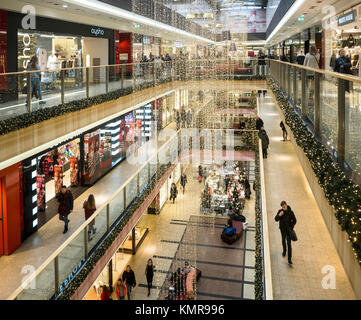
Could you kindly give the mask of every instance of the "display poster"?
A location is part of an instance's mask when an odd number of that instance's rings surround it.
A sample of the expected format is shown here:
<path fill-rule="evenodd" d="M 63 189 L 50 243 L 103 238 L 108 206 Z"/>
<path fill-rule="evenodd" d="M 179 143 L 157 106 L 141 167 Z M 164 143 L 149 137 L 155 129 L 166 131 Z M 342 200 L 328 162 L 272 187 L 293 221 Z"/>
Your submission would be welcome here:
<path fill-rule="evenodd" d="M 45 188 L 46 184 L 45 179 L 45 175 L 42 175 L 38 174 L 36 179 L 37 187 L 37 203 L 38 211 L 45 211 L 46 205 L 46 192 Z"/>
<path fill-rule="evenodd" d="M 77 186 L 78 184 L 78 159 L 75 157 L 71 157 L 70 160 L 70 176 L 71 186 Z"/>
<path fill-rule="evenodd" d="M 54 165 L 54 176 L 55 190 L 55 194 L 61 193 L 60 192 L 61 187 L 63 184 L 63 170 L 62 166 L 58 165 Z"/>

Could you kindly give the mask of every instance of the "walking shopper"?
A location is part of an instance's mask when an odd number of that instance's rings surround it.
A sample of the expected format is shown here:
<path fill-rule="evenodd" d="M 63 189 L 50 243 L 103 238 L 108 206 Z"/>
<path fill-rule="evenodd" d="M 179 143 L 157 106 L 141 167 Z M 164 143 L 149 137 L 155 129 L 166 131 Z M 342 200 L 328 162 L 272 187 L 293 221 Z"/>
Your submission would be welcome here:
<path fill-rule="evenodd" d="M 288 134 L 285 126 L 282 120 L 280 123 L 281 130 L 282 128 L 283 137 L 283 141 L 287 141 L 287 138 Z"/>
<path fill-rule="evenodd" d="M 297 221 L 293 211 L 292 211 L 291 207 L 287 205 L 286 201 L 282 201 L 281 203 L 281 207 L 282 207 L 277 213 L 277 214 L 274 221 L 279 222 L 279 227 L 281 232 L 283 249 L 282 256 L 284 257 L 286 256 L 286 252 L 288 252 L 288 263 L 292 265 L 292 254 L 291 239 L 291 235 L 290 233 L 293 229 Z M 286 240 L 287 242 L 287 248 L 286 245 Z"/>
<path fill-rule="evenodd" d="M 96 208 L 95 199 L 93 194 L 90 194 L 87 200 L 84 202 L 83 207 L 85 215 L 85 220 L 89 219 L 96 210 Z M 95 218 L 88 226 L 88 241 L 92 241 L 91 234 L 92 231 L 94 235 L 96 233 L 95 222 Z"/>
<path fill-rule="evenodd" d="M 125 296 L 127 295 L 127 289 L 126 285 L 121 278 L 119 278 L 116 284 L 115 289 L 115 295 L 117 300 L 125 300 Z"/>
<path fill-rule="evenodd" d="M 110 292 L 109 288 L 105 285 L 102 286 L 102 291 L 101 295 L 100 300 L 110 300 Z"/>
<path fill-rule="evenodd" d="M 152 259 L 149 259 L 146 266 L 145 273 L 147 281 L 148 291 L 148 296 L 150 296 L 150 289 L 152 288 L 152 284 L 154 273 L 155 265 L 154 267 Z"/>
<path fill-rule="evenodd" d="M 264 123 L 262 119 L 258 116 L 256 116 L 256 130 L 260 130 L 264 125 Z"/>
<path fill-rule="evenodd" d="M 305 59 L 303 65 L 311 68 L 318 69 L 319 69 L 319 61 L 317 57 L 317 51 L 315 47 L 313 46 L 311 46 L 310 51 L 306 54 Z"/>
<path fill-rule="evenodd" d="M 127 293 L 128 300 L 132 300 L 130 298 L 132 287 L 133 289 L 136 285 L 136 282 L 135 275 L 133 271 L 130 266 L 129 264 L 126 269 L 123 273 L 122 278 L 123 282 L 125 282 L 126 283 Z"/>
<path fill-rule="evenodd" d="M 267 151 L 269 144 L 269 138 L 265 130 L 264 131 L 264 127 L 260 127 L 262 128 L 260 129 L 258 135 L 261 140 L 262 146 L 263 158 L 267 158 Z"/>
<path fill-rule="evenodd" d="M 183 195 L 185 191 L 185 186 L 187 182 L 187 177 L 185 173 L 182 173 L 181 178 L 181 185 L 183 189 Z"/>
<path fill-rule="evenodd" d="M 247 177 L 244 176 L 242 180 L 243 181 L 241 181 L 244 186 L 245 190 L 245 195 L 246 199 L 250 199 L 251 191 L 250 183 L 249 182 L 247 178 Z"/>
<path fill-rule="evenodd" d="M 170 193 L 170 200 L 173 200 L 173 204 L 174 203 L 178 193 L 178 191 L 175 183 L 172 183 Z"/>
<path fill-rule="evenodd" d="M 72 212 L 73 208 L 73 196 L 70 190 L 68 190 L 66 186 L 62 185 L 60 193 L 58 193 L 56 197 L 59 204 L 58 208 L 59 220 L 65 221 L 64 222 L 64 229 L 63 233 L 65 234 L 68 230 L 68 225 L 69 221 L 68 217 L 71 212 Z"/>
<path fill-rule="evenodd" d="M 34 55 L 31 59 L 28 67 L 28 71 L 40 71 L 38 72 L 32 72 L 30 75 L 31 80 L 31 84 L 26 84 L 31 86 L 31 98 L 32 98 L 34 94 L 39 100 L 39 104 L 45 104 L 45 101 L 42 101 L 41 80 L 41 76 L 40 67 L 38 61 L 38 57 Z M 28 104 L 28 101 L 26 101 L 26 104 Z"/>
<path fill-rule="evenodd" d="M 306 55 L 304 55 L 302 50 L 301 49 L 298 53 L 296 58 L 297 64 L 302 65 L 304 64 L 305 56 Z"/>

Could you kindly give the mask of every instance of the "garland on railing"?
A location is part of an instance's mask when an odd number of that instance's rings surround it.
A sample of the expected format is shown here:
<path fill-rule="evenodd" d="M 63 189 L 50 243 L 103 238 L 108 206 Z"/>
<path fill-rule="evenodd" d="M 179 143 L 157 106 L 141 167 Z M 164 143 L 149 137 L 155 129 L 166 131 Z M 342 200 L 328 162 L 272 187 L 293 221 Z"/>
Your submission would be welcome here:
<path fill-rule="evenodd" d="M 255 168 L 255 179 L 254 183 L 255 195 L 255 226 L 256 230 L 255 241 L 255 300 L 263 300 L 264 293 L 263 276 L 264 272 L 263 267 L 262 242 L 262 237 L 261 224 L 262 218 L 260 198 L 261 198 L 260 177 L 260 167 L 259 153 L 256 147 Z"/>
<path fill-rule="evenodd" d="M 42 122 L 49 119 L 63 115 L 68 113 L 77 111 L 88 108 L 92 106 L 120 98 L 133 92 L 133 88 L 126 88 L 89 98 L 87 98 L 51 107 L 37 110 L 30 113 L 22 114 L 9 119 L 1 120 L 0 123 L 0 136 L 8 133 L 14 131 Z"/>
<path fill-rule="evenodd" d="M 314 138 L 313 134 L 309 131 L 304 123 L 296 113 L 286 97 L 282 93 L 273 80 L 269 79 L 268 82 L 275 96 L 280 107 L 284 112 L 287 125 L 291 128 L 296 141 L 297 145 L 302 148 L 309 161 L 321 187 L 323 188 L 325 196 L 330 204 L 334 208 L 336 217 L 343 231 L 346 231 L 348 235 L 348 240 L 352 245 L 355 256 L 361 266 L 361 188 L 350 180 L 346 176 L 339 166 L 332 159 L 328 151 L 319 141 Z"/>
<path fill-rule="evenodd" d="M 99 260 L 106 252 L 129 221 L 131 217 L 134 213 L 141 205 L 150 194 L 159 180 L 165 173 L 171 165 L 171 163 L 161 165 L 155 176 L 151 180 L 147 187 L 140 196 L 137 197 L 128 207 L 123 215 L 120 221 L 111 232 L 109 232 L 105 239 L 102 242 L 95 250 L 95 251 L 89 258 L 79 272 L 71 281 L 57 298 L 59 300 L 69 300 L 76 291 L 85 280 L 90 273 L 93 269 Z"/>

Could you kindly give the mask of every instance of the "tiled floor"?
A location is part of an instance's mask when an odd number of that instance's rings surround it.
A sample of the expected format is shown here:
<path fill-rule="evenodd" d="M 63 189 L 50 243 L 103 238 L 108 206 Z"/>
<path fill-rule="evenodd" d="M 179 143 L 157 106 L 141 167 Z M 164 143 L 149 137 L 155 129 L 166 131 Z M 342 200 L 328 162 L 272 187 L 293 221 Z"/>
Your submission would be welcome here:
<path fill-rule="evenodd" d="M 260 115 L 264 122 L 264 126 L 270 140 L 269 156 L 264 162 L 266 194 L 270 244 L 273 290 L 274 299 L 356 299 L 353 291 L 318 207 L 293 147 L 290 141 L 283 142 L 281 129 L 279 125 L 281 119 L 279 110 L 271 97 L 267 96 L 266 98 L 260 98 Z M 293 267 L 288 266 L 287 259 L 282 257 L 282 248 L 280 231 L 274 218 L 282 200 L 286 200 L 295 213 L 297 220 L 295 228 L 299 241 L 292 242 L 293 256 Z M 334 266 L 336 271 L 336 289 L 323 289 L 321 282 L 324 276 L 321 269 L 327 265 Z"/>
<path fill-rule="evenodd" d="M 130 263 L 135 273 L 138 285 L 132 292 L 132 299 L 163 299 L 166 294 L 167 286 L 164 282 L 169 275 L 169 271 L 174 272 L 178 267 L 183 266 L 186 260 L 191 264 L 202 271 L 202 276 L 196 287 L 197 291 L 196 300 L 209 299 L 239 299 L 243 298 L 254 299 L 254 245 L 255 241 L 254 222 L 254 198 L 246 202 L 246 206 L 243 213 L 246 217 L 250 227 L 239 241 L 230 246 L 222 241 L 220 237 L 226 218 L 200 214 L 200 200 L 202 185 L 197 180 L 197 166 L 187 168 L 188 183 L 185 194 L 180 192 L 174 205 L 168 200 L 159 215 L 146 215 L 149 233 L 135 256 L 131 258 Z M 152 258 L 156 268 L 151 294 L 148 298 L 144 269 L 148 258 Z M 246 244 L 247 250 L 243 250 Z"/>

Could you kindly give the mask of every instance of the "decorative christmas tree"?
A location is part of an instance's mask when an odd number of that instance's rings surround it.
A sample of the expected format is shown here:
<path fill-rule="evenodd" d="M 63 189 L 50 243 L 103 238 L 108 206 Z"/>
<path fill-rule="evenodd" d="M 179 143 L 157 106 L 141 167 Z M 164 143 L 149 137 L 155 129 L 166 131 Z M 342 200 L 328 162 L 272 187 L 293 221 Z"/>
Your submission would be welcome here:
<path fill-rule="evenodd" d="M 235 214 L 239 214 L 241 209 L 241 205 L 239 199 L 239 194 L 236 187 L 235 186 L 232 192 L 232 209 L 234 213 Z"/>
<path fill-rule="evenodd" d="M 208 187 L 207 187 L 203 190 L 202 195 L 201 202 L 202 208 L 209 209 L 211 205 L 211 196 L 208 191 Z"/>

